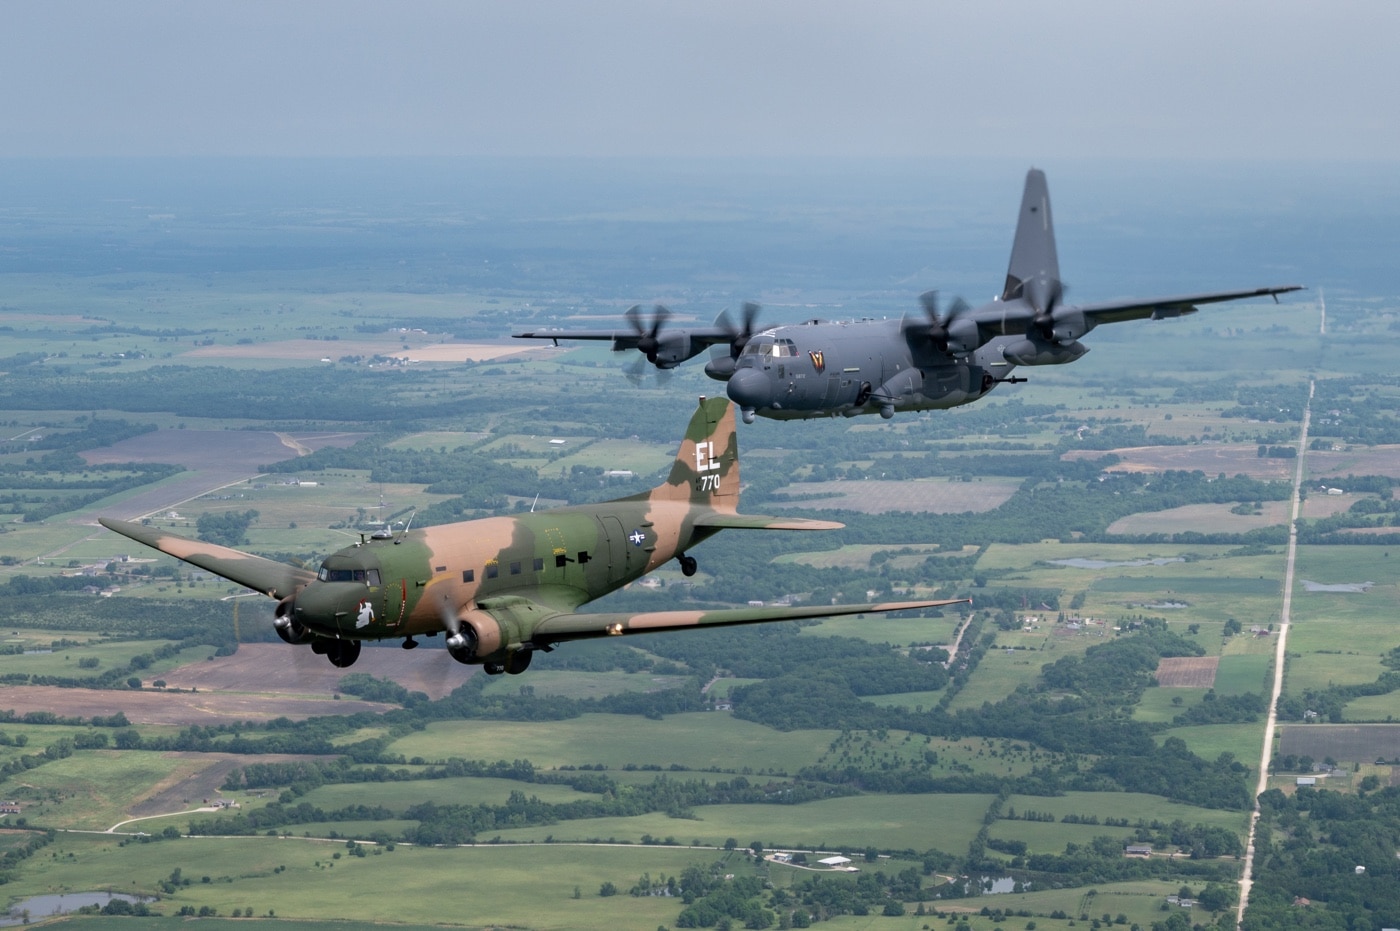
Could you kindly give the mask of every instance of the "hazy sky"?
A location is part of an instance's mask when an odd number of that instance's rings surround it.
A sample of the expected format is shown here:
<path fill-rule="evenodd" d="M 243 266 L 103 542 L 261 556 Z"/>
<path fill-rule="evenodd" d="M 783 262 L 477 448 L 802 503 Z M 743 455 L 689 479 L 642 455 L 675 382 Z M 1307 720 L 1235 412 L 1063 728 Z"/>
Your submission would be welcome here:
<path fill-rule="evenodd" d="M 1068 157 L 1080 156 L 1400 158 L 1399 2 L 1330 0 L 1040 0 L 1036 2 L 873 0 L 598 0 L 594 2 L 379 0 L 3 0 L 0 11 L 0 155 L 844 155 Z"/>

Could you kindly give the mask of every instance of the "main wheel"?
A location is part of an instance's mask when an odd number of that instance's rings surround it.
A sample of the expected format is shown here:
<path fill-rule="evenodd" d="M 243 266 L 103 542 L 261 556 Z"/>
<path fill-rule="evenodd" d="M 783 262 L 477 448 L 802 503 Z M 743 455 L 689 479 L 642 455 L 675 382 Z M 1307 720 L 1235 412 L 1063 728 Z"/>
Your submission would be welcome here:
<path fill-rule="evenodd" d="M 489 675 L 499 675 L 505 672 L 505 666 L 499 663 L 485 663 L 483 666 L 483 671 Z"/>
<path fill-rule="evenodd" d="M 360 655 L 361 645 L 359 641 L 349 640 L 334 640 L 329 643 L 326 654 L 331 663 L 338 668 L 347 668 L 354 664 Z"/>
<path fill-rule="evenodd" d="M 504 667 L 507 673 L 513 675 L 518 675 L 524 672 L 529 666 L 532 658 L 533 650 L 517 650 L 509 654 Z"/>
<path fill-rule="evenodd" d="M 687 555 L 680 555 L 677 558 L 684 576 L 691 577 L 695 575 L 698 569 L 698 564 L 695 558 Z"/>

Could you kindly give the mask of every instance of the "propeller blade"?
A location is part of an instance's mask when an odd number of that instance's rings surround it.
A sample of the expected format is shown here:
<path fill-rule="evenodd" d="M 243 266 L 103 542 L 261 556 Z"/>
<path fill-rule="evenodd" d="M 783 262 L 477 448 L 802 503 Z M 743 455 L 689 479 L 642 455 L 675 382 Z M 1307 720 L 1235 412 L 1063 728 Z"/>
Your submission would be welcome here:
<path fill-rule="evenodd" d="M 950 328 L 955 321 L 971 309 L 970 305 L 960 297 L 955 297 L 945 313 L 939 312 L 939 291 L 931 290 L 920 295 L 919 299 L 928 320 L 927 335 L 939 351 L 948 353 L 950 342 Z"/>
<path fill-rule="evenodd" d="M 729 353 L 731 358 L 737 359 L 745 346 L 754 333 L 758 316 L 761 310 L 761 305 L 747 301 L 742 304 L 742 325 L 736 326 L 726 311 L 722 310 L 715 323 L 718 327 L 725 330 L 729 340 Z"/>

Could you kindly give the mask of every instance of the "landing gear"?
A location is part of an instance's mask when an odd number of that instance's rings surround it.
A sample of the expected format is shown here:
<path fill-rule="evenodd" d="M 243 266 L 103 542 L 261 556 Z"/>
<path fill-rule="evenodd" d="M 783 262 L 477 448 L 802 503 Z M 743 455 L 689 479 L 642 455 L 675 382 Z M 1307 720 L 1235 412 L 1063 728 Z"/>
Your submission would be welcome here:
<path fill-rule="evenodd" d="M 682 554 L 677 556 L 678 561 L 682 572 L 685 577 L 691 577 L 695 575 L 698 569 L 698 564 L 695 558 Z"/>
<path fill-rule="evenodd" d="M 346 668 L 354 664 L 360 655 L 361 647 L 360 641 L 321 638 L 312 643 L 313 652 L 327 657 L 333 665 L 339 668 Z"/>
<path fill-rule="evenodd" d="M 756 416 L 756 410 L 753 408 L 741 408 L 741 418 L 745 424 L 750 424 L 754 423 Z"/>
<path fill-rule="evenodd" d="M 524 649 L 509 654 L 505 665 L 505 672 L 512 675 L 518 675 L 526 671 L 530 664 L 533 652 L 532 650 Z"/>
<path fill-rule="evenodd" d="M 504 662 L 490 662 L 483 664 L 483 671 L 489 675 L 499 675 L 503 673 L 518 675 L 526 671 L 530 664 L 533 650 L 529 649 L 518 649 L 508 653 Z"/>
<path fill-rule="evenodd" d="M 403 650 L 411 650 L 416 648 L 419 644 L 410 636 L 408 636 L 401 645 Z"/>

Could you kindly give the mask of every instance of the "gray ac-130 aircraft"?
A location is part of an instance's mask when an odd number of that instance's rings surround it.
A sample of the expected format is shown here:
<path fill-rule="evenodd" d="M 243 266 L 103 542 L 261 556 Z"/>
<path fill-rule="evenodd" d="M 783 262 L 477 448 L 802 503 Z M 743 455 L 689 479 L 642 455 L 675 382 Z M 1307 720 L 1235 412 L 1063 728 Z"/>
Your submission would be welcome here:
<path fill-rule="evenodd" d="M 897 412 L 948 408 L 977 401 L 1000 383 L 1025 380 L 1011 376 L 1015 367 L 1071 363 L 1089 350 L 1079 339 L 1099 324 L 1146 318 L 1161 319 L 1195 313 L 1199 305 L 1280 294 L 1302 289 L 1292 285 L 1143 299 L 1126 299 L 1078 306 L 1064 303 L 1046 177 L 1040 169 L 1028 171 L 1005 286 L 999 298 L 975 308 L 958 299 L 941 309 L 936 291 L 920 295 L 924 315 L 895 320 L 810 321 L 755 330 L 757 305 L 745 304 L 742 323 L 736 326 L 723 312 L 712 327 L 665 328 L 670 312 L 658 306 L 648 322 L 634 306 L 626 315 L 628 328 L 610 331 L 545 329 L 515 335 L 521 338 L 610 340 L 615 351 L 638 349 L 657 369 L 670 369 L 714 346 L 705 373 L 727 383 L 727 393 L 748 424 L 758 415 L 776 420 L 876 413 L 888 419 Z"/>

